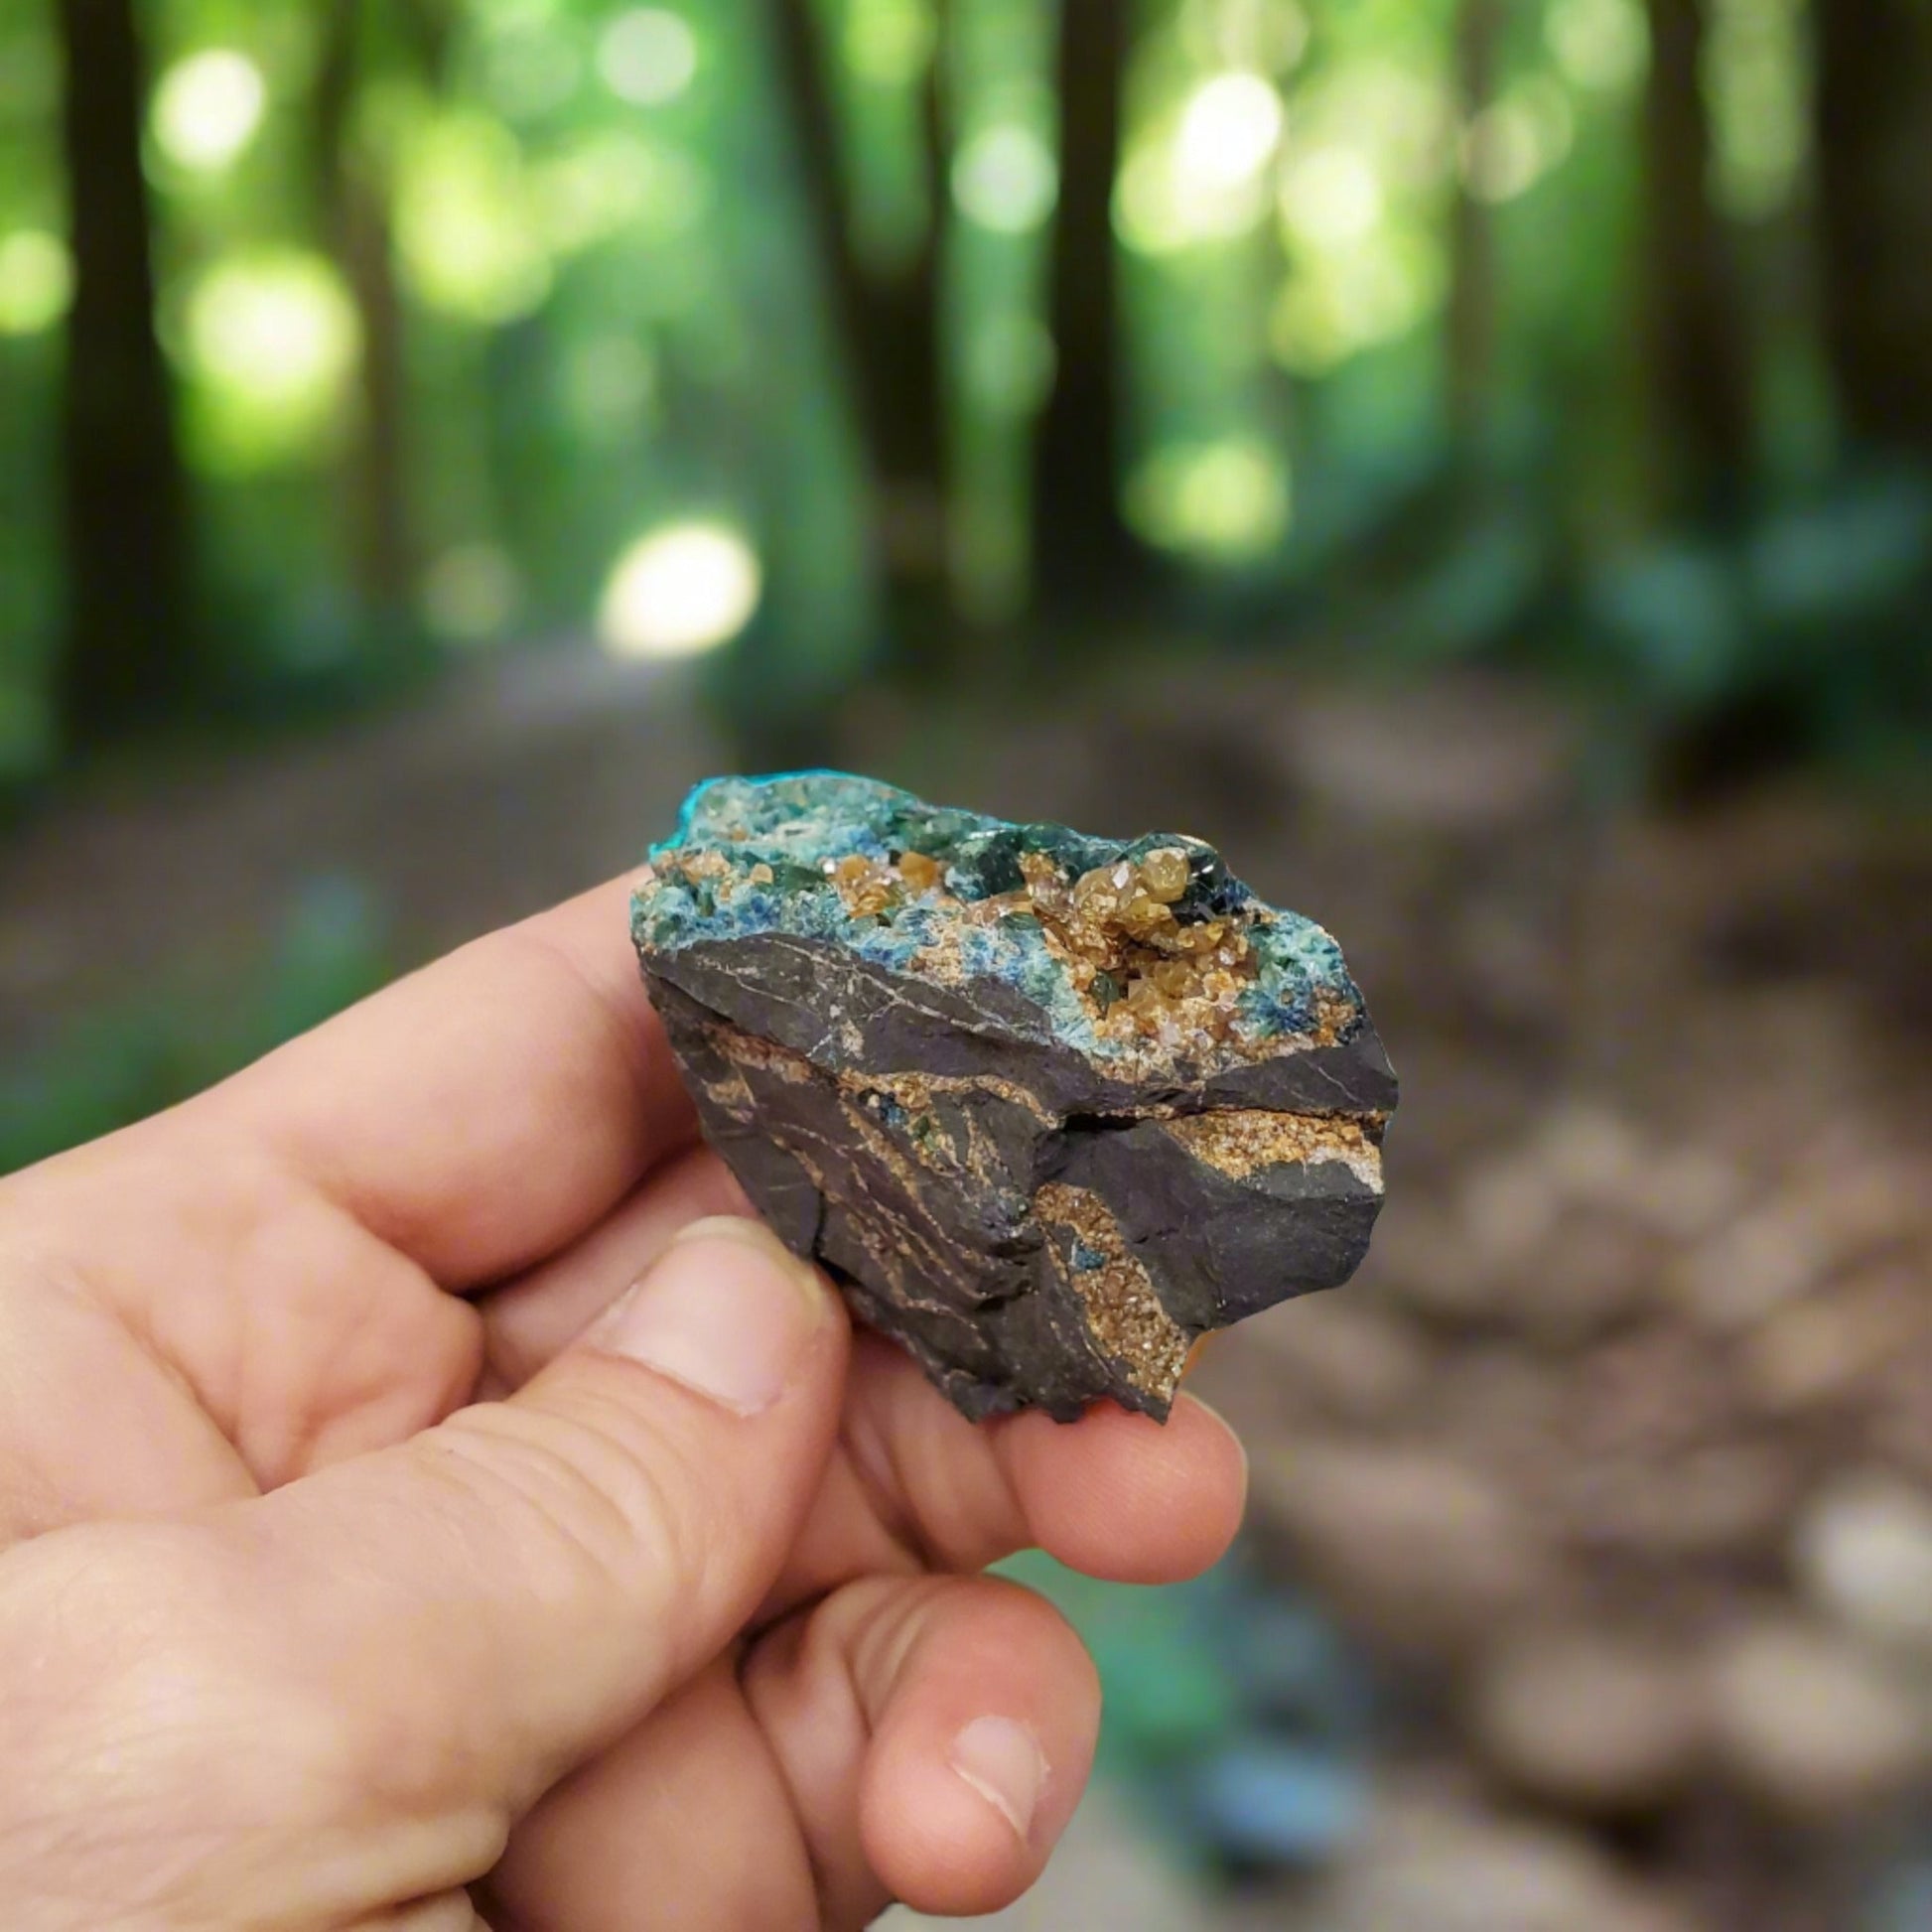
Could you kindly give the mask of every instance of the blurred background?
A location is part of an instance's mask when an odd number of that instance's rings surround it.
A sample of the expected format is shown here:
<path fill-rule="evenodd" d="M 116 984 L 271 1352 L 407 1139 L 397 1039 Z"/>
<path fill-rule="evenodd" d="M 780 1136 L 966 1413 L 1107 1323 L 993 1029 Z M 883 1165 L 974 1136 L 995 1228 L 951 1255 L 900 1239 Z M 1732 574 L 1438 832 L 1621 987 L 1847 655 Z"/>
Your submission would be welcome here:
<path fill-rule="evenodd" d="M 1932 11 L 1923 0 L 11 0 L 0 14 L 0 1170 L 174 1100 L 446 945 L 631 864 L 708 772 L 833 761 L 956 802 L 1107 832 L 1187 830 L 1341 936 L 1405 1080 L 1382 1230 L 1357 1286 L 1266 1316 L 1209 1350 L 1200 1383 L 1254 1443 L 1252 1533 L 1236 1560 L 1182 1591 L 1109 1590 L 1023 1563 L 1088 1632 L 1109 1683 L 1106 1779 L 1040 1895 L 1008 1922 L 1062 1932 L 1921 1932 L 1932 1923 Z"/>

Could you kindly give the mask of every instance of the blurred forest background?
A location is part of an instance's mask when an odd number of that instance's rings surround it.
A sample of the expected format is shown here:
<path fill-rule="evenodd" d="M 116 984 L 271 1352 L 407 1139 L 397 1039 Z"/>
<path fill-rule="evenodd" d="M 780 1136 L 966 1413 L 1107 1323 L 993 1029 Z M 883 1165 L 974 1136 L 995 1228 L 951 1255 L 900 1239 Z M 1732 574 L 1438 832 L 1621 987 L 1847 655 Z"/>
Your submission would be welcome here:
<path fill-rule="evenodd" d="M 1342 937 L 1404 1078 L 1383 1226 L 1357 1285 L 1263 1316 L 1208 1353 L 1202 1383 L 1254 1446 L 1253 1531 L 1241 1559 L 1184 1591 L 1107 1590 L 1033 1565 L 1101 1656 L 1113 1780 L 1022 1924 L 1050 1932 L 1921 1932 L 1932 1923 L 1932 0 L 7 0 L 0 8 L 0 1173 L 172 1102 L 439 949 L 632 863 L 713 770 L 837 761 L 974 806 L 1123 832 L 1186 828 Z"/>
<path fill-rule="evenodd" d="M 560 0 L 13 0 L 0 32 L 0 774 L 18 791 L 112 739 L 181 720 L 239 722 L 397 687 L 450 655 L 596 624 L 614 652 L 664 653 L 718 643 L 734 712 L 788 734 L 880 670 L 940 682 L 1118 656 L 1122 624 L 1253 637 L 1365 662 L 1523 657 L 1615 694 L 1632 722 L 1705 752 L 1825 753 L 1876 770 L 1909 762 L 1932 715 L 1923 627 L 1932 490 L 1932 29 L 1918 0 L 689 0 L 684 9 Z"/>

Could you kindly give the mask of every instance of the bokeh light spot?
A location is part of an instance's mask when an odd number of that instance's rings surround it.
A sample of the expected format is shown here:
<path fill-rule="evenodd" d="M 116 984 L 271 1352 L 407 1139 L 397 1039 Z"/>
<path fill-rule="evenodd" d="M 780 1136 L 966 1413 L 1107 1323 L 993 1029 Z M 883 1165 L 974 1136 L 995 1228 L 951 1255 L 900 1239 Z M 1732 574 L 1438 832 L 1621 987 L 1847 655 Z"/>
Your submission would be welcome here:
<path fill-rule="evenodd" d="M 1553 0 L 1545 19 L 1545 40 L 1565 75 L 1579 87 L 1614 92 L 1631 86 L 1640 78 L 1648 59 L 1648 29 L 1639 0 Z"/>
<path fill-rule="evenodd" d="M 355 313 L 334 267 L 322 257 L 288 251 L 234 259 L 213 267 L 197 285 L 188 307 L 189 341 L 198 372 L 244 392 L 264 409 L 283 409 L 335 387 L 351 366 L 358 346 Z"/>
<path fill-rule="evenodd" d="M 742 532 L 728 523 L 700 520 L 669 524 L 638 539 L 618 559 L 606 588 L 598 615 L 598 634 L 606 650 L 621 658 L 671 658 L 694 654 L 724 644 L 740 633 L 755 615 L 763 592 L 759 559 Z"/>
<path fill-rule="evenodd" d="M 552 270 L 517 141 L 508 129 L 487 115 L 461 111 L 440 116 L 416 132 L 404 148 L 396 193 L 396 226 L 399 251 L 415 292 L 429 306 L 474 323 L 498 324 L 518 319 L 540 306 L 552 286 Z"/>
<path fill-rule="evenodd" d="M 981 129 L 961 146 L 952 170 L 952 195 L 961 211 L 977 225 L 996 232 L 1020 234 L 1038 228 L 1050 215 L 1057 197 L 1058 181 L 1056 160 L 1042 138 L 1030 128 L 1009 122 Z"/>
<path fill-rule="evenodd" d="M 337 419 L 361 346 L 356 313 L 337 268 L 324 256 L 299 250 L 277 249 L 232 256 L 215 263 L 191 289 L 186 306 L 184 344 L 191 371 L 206 392 L 204 414 L 211 461 L 229 471 L 245 471 L 282 461 L 315 445 Z"/>
<path fill-rule="evenodd" d="M 1223 563 L 1253 562 L 1273 549 L 1288 531 L 1291 509 L 1288 466 L 1279 450 L 1253 439 L 1231 438 L 1206 443 L 1173 446 L 1156 452 L 1128 479 L 1127 503 L 1128 517 L 1148 540 L 1162 547 Z"/>
<path fill-rule="evenodd" d="M 1368 158 L 1349 148 L 1328 145 L 1297 157 L 1286 171 L 1282 188 L 1283 219 L 1300 239 L 1317 245 L 1350 242 L 1370 232 L 1383 217 L 1383 192 Z"/>
<path fill-rule="evenodd" d="M 698 68 L 698 45 L 691 27 L 680 15 L 658 7 L 628 11 L 612 22 L 600 40 L 597 59 L 599 73 L 612 92 L 632 104 L 654 106 L 674 100 L 690 86 Z"/>
<path fill-rule="evenodd" d="M 424 617 L 435 634 L 458 646 L 482 645 L 501 636 L 515 616 L 521 599 L 521 583 L 513 562 L 500 547 L 483 541 L 457 545 L 436 558 L 425 575 L 421 595 Z"/>
<path fill-rule="evenodd" d="M 1532 188 L 1566 156 L 1573 140 L 1574 120 L 1566 94 L 1557 82 L 1527 83 L 1475 114 L 1465 129 L 1459 154 L 1463 177 L 1472 196 L 1495 205 L 1515 200 Z"/>
<path fill-rule="evenodd" d="M 1138 252 L 1158 256 L 1212 242 L 1229 240 L 1251 231 L 1264 219 L 1271 202 L 1266 177 L 1261 172 L 1230 185 L 1205 183 L 1179 166 L 1176 149 L 1167 142 L 1148 141 L 1130 154 L 1117 185 L 1113 214 L 1114 224 L 1123 244 Z"/>
<path fill-rule="evenodd" d="M 29 336 L 53 327 L 62 320 L 70 304 L 73 286 L 73 266 L 69 250 L 62 237 L 43 230 L 22 228 L 0 239 L 0 335 Z"/>
<path fill-rule="evenodd" d="M 247 147 L 260 128 L 267 106 L 266 84 L 260 69 L 245 55 L 230 49 L 208 49 L 175 63 L 162 76 L 152 97 L 151 126 L 155 142 L 167 159 L 181 168 L 197 173 L 217 173 L 231 165 Z"/>
<path fill-rule="evenodd" d="M 848 0 L 842 42 L 846 63 L 857 77 L 880 88 L 901 88 L 913 84 L 927 71 L 933 58 L 935 23 L 931 6 L 923 0 Z"/>
<path fill-rule="evenodd" d="M 1269 80 L 1253 72 L 1227 72 L 1206 80 L 1193 92 L 1182 111 L 1175 141 L 1175 163 L 1183 179 L 1207 189 L 1230 189 L 1252 180 L 1266 168 L 1282 136 L 1285 116 L 1281 97 Z"/>

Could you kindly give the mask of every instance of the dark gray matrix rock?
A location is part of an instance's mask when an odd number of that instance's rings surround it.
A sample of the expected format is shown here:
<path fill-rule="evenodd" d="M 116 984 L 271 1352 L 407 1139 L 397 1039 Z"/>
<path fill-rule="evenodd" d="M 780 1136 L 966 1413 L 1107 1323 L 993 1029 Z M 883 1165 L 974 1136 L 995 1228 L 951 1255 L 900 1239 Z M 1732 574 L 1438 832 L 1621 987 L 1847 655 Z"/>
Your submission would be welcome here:
<path fill-rule="evenodd" d="M 903 1343 L 956 1405 L 973 1419 L 1035 1405 L 1065 1421 L 1102 1395 L 1164 1418 L 1195 1337 L 1302 1292 L 1341 1284 L 1362 1259 L 1382 1197 L 1380 1140 L 1398 1091 L 1389 1063 L 1333 940 L 1308 919 L 1263 905 L 1200 841 L 1165 833 L 1122 843 L 935 807 L 861 776 L 808 773 L 766 779 L 717 778 L 692 793 L 674 838 L 656 848 L 633 905 L 633 933 L 649 989 L 712 1141 L 787 1244 L 826 1267 L 862 1317 Z"/>

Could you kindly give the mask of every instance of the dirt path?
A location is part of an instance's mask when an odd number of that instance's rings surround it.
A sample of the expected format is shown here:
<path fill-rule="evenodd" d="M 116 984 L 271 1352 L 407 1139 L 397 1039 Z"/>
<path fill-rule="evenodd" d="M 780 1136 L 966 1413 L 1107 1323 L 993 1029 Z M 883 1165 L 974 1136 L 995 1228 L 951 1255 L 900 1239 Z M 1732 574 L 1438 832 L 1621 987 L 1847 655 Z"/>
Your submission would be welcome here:
<path fill-rule="evenodd" d="M 384 916 L 403 965 L 633 864 L 691 783 L 725 759 L 683 677 L 614 665 L 589 651 L 560 649 L 467 668 L 415 707 L 326 735 L 238 755 L 214 769 L 118 790 L 101 785 L 56 806 L 0 851 L 0 1055 L 28 1045 L 58 1017 L 117 998 L 155 974 L 252 957 L 303 883 L 340 876 L 358 882 Z"/>

